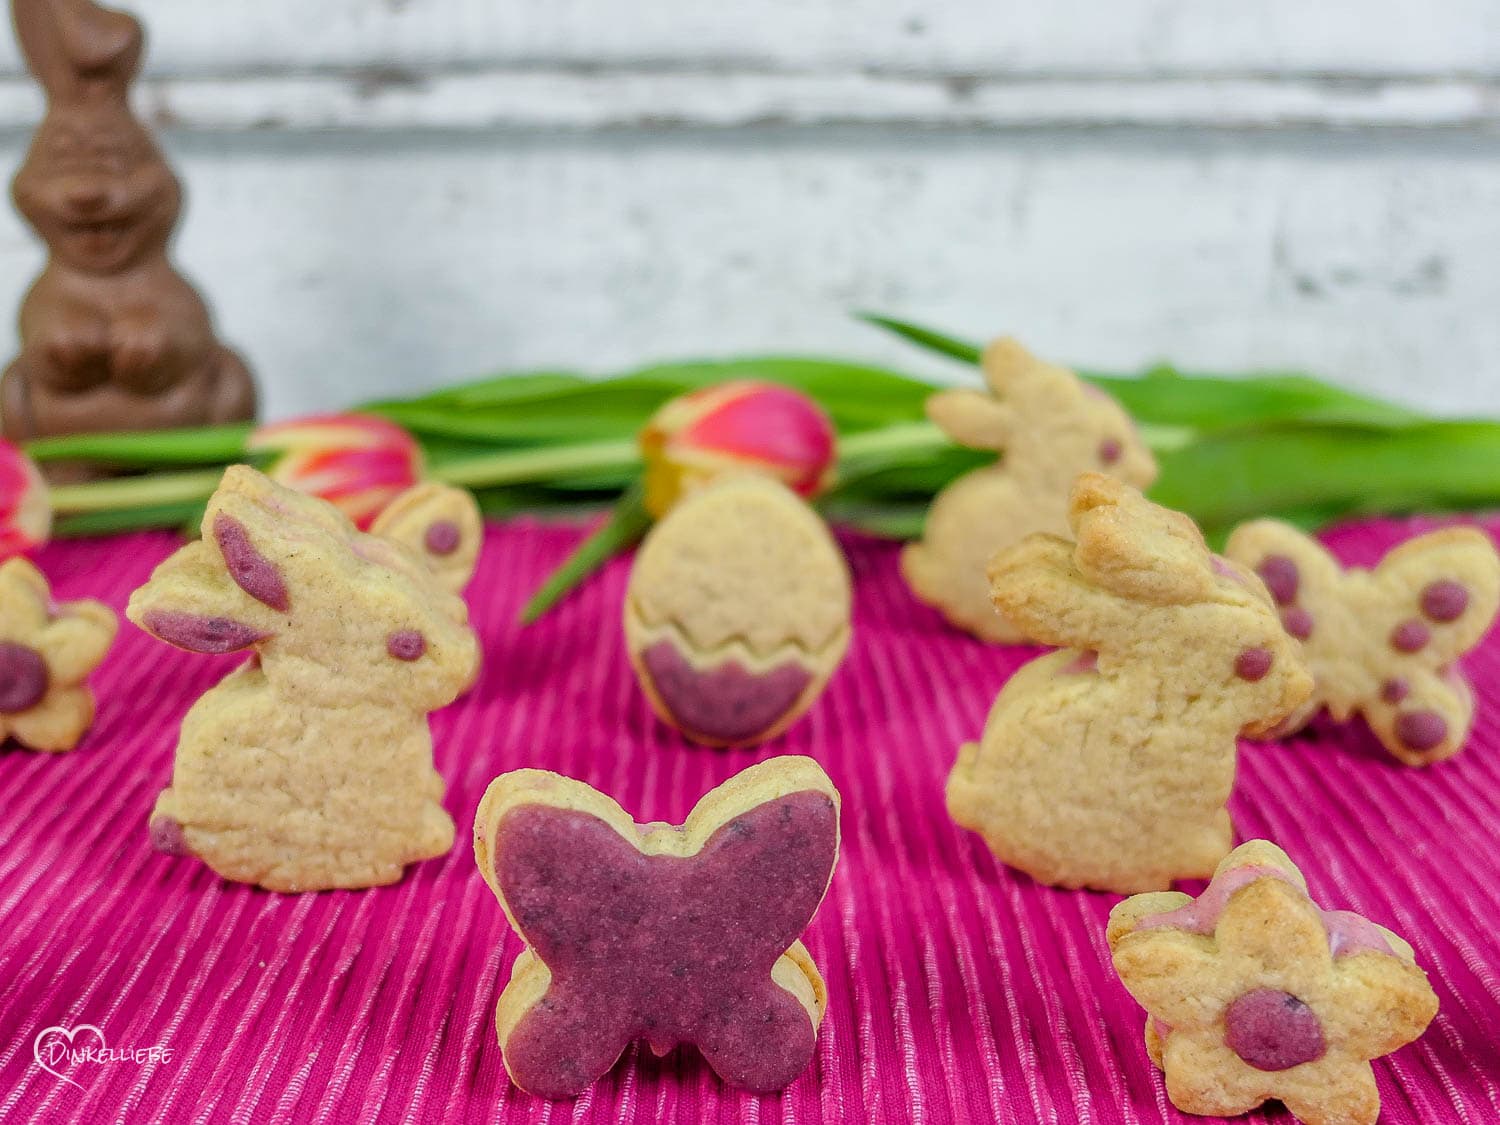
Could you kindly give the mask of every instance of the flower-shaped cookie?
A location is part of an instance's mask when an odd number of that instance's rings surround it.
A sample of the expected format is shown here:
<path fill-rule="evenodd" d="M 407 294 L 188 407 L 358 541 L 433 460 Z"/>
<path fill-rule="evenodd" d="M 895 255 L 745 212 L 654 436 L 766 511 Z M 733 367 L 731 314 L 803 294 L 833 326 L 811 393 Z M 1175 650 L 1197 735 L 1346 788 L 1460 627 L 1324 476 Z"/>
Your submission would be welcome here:
<path fill-rule="evenodd" d="M 1194 1114 L 1237 1115 L 1277 1098 L 1305 1125 L 1368 1125 L 1378 1118 L 1380 1101 L 1370 1062 L 1417 1038 L 1435 1015 L 1438 1001 L 1406 941 L 1351 912 L 1321 910 L 1310 898 L 1300 872 L 1277 846 L 1259 839 L 1240 846 L 1220 864 L 1209 887 L 1195 900 L 1178 892 L 1137 895 L 1117 905 L 1109 918 L 1108 939 L 1122 983 L 1147 1010 L 1146 1046 L 1153 1061 L 1164 1070 L 1169 1097 L 1178 1109 Z"/>
<path fill-rule="evenodd" d="M 72 750 L 89 726 L 94 714 L 94 697 L 83 681 L 104 657 L 117 631 L 117 618 L 109 608 L 93 599 L 54 604 L 46 578 L 27 560 L 15 557 L 0 566 L 0 738 L 10 738 L 34 750 L 54 752 Z"/>

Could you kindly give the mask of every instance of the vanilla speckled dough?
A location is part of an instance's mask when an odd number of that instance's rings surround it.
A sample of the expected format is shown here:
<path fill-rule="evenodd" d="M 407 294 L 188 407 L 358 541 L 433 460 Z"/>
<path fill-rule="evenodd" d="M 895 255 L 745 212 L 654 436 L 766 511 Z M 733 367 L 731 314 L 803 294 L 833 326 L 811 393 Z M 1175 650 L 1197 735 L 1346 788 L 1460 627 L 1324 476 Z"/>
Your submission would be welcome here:
<path fill-rule="evenodd" d="M 1475 528 L 1451 527 L 1411 539 L 1390 551 L 1374 569 L 1344 568 L 1320 543 L 1288 524 L 1262 519 L 1238 527 L 1228 541 L 1226 553 L 1260 574 L 1277 603 L 1287 631 L 1298 638 L 1317 685 L 1311 699 L 1272 734 L 1280 736 L 1301 728 L 1323 707 L 1340 723 L 1360 713 L 1386 749 L 1406 765 L 1423 766 L 1454 756 L 1464 747 L 1473 719 L 1474 697 L 1456 661 L 1480 641 L 1500 610 L 1500 556 L 1489 537 Z"/>
<path fill-rule="evenodd" d="M 813 510 L 782 484 L 761 476 L 745 475 L 720 480 L 682 498 L 647 536 L 633 565 L 625 597 L 624 622 L 627 649 L 639 682 L 659 716 L 694 740 L 708 745 L 744 745 L 766 740 L 783 731 L 813 704 L 841 660 L 849 642 L 852 593 L 847 565 L 825 524 Z"/>
<path fill-rule="evenodd" d="M 422 557 L 442 584 L 453 593 L 462 593 L 472 576 L 483 542 L 482 516 L 473 495 L 466 490 L 427 480 L 413 486 L 396 496 L 371 523 L 370 532 L 402 543 Z"/>
<path fill-rule="evenodd" d="M 923 539 L 904 548 L 901 561 L 903 575 L 918 599 L 939 609 L 952 624 L 992 643 L 1019 643 L 1028 638 L 1024 630 L 998 613 L 990 598 L 985 566 L 996 552 L 1036 532 L 1066 534 L 1068 495 L 1078 474 L 1095 469 L 1144 489 L 1156 478 L 1156 464 L 1128 415 L 1115 401 L 1064 368 L 1037 360 L 1012 338 L 1000 338 L 986 347 L 981 364 L 989 392 L 960 389 L 939 391 L 927 400 L 927 415 L 959 444 L 1002 454 L 995 464 L 971 471 L 939 492 L 927 514 Z"/>
<path fill-rule="evenodd" d="M 703 797 L 680 828 L 664 824 L 637 825 L 617 803 L 583 783 L 545 771 L 523 768 L 493 780 L 475 819 L 475 860 L 513 927 L 526 943 L 497 1005 L 497 1026 L 507 1072 L 521 1089 L 552 1098 L 574 1097 L 611 1069 L 632 1040 L 644 1039 L 659 1056 L 681 1043 L 694 1043 L 724 1082 L 760 1093 L 781 1090 L 808 1068 L 827 1001 L 825 984 L 800 938 L 829 887 L 839 848 L 839 795 L 824 771 L 810 758 L 786 756 L 752 765 Z"/>
<path fill-rule="evenodd" d="M 23 558 L 13 558 L 0 565 L 0 741 L 9 738 L 32 750 L 57 753 L 73 749 L 91 724 L 95 711 L 95 698 L 85 679 L 105 656 L 117 632 L 118 620 L 110 607 L 91 599 L 54 603 L 47 580 L 35 566 Z"/>
<path fill-rule="evenodd" d="M 358 530 L 332 505 L 279 486 L 247 466 L 227 469 L 203 519 L 203 538 L 170 556 L 130 598 L 129 619 L 173 645 L 205 654 L 249 650 L 255 655 L 192 705 L 182 724 L 171 785 L 159 797 L 150 821 L 151 841 L 160 851 L 197 856 L 224 878 L 288 892 L 373 886 L 399 880 L 405 864 L 447 852 L 455 829 L 441 802 L 444 783 L 433 767 L 427 713 L 452 701 L 471 681 L 479 656 L 464 604 L 406 546 Z"/>
<path fill-rule="evenodd" d="M 981 833 L 995 855 L 1044 883 L 1127 893 L 1167 888 L 1173 880 L 1206 877 L 1231 848 L 1231 825 L 1225 805 L 1235 780 L 1236 736 L 1272 727 L 1306 699 L 1313 685 L 1294 641 L 1284 633 L 1264 588 L 1254 575 L 1210 553 L 1190 518 L 1150 503 L 1135 488 L 1093 472 L 1078 478 L 1068 514 L 1076 542 L 1040 533 L 997 555 L 988 569 L 995 602 L 1033 638 L 1063 648 L 1024 665 L 1005 685 L 992 708 L 980 743 L 963 745 L 947 784 L 947 805 L 956 823 Z"/>
<path fill-rule="evenodd" d="M 1369 1061 L 1415 1040 L 1435 1017 L 1439 1002 L 1409 945 L 1394 933 L 1351 912 L 1323 910 L 1309 897 L 1305 879 L 1280 848 L 1261 839 L 1238 846 L 1218 867 L 1209 886 L 1196 900 L 1176 892 L 1143 894 L 1119 903 L 1111 913 L 1106 936 L 1122 983 L 1149 1013 L 1145 1039 L 1150 1059 L 1164 1071 L 1168 1095 L 1177 1109 L 1194 1114 L 1235 1116 L 1272 1099 L 1280 1100 L 1305 1125 L 1374 1125 L 1381 1101 Z"/>

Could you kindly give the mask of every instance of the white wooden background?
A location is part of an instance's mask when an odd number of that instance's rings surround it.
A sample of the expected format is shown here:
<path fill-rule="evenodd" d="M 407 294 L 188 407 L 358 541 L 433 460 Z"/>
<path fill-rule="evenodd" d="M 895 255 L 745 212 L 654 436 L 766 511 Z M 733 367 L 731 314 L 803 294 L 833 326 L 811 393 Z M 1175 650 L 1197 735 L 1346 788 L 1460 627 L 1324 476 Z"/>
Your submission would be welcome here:
<path fill-rule="evenodd" d="M 1121 371 L 1165 358 L 1199 370 L 1298 367 L 1447 413 L 1500 413 L 1500 4 L 1492 0 L 755 0 L 131 0 L 150 28 L 147 76 L 138 94 L 190 190 L 178 258 L 211 296 L 223 333 L 251 357 L 273 416 L 434 385 L 496 369 L 564 365 L 605 372 L 647 359 L 766 350 L 834 351 L 945 371 L 847 319 L 860 306 L 922 319 L 969 336 L 1013 331 L 1050 356 Z M 0 167 L 17 164 L 41 104 L 8 40 L 0 51 Z M 11 309 L 41 261 L 29 231 L 8 211 L 0 215 L 0 308 Z"/>

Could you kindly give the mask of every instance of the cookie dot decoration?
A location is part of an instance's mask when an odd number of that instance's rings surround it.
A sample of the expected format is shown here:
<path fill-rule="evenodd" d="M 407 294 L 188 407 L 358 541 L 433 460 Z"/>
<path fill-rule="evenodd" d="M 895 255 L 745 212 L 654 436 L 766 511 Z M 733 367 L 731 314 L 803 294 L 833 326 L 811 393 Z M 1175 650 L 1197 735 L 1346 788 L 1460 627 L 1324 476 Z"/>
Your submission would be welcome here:
<path fill-rule="evenodd" d="M 430 524 L 424 534 L 423 541 L 427 551 L 434 555 L 441 556 L 451 555 L 459 546 L 461 539 L 461 533 L 456 523 L 446 519 L 441 519 Z"/>
<path fill-rule="evenodd" d="M 495 1014 L 506 1070 L 523 1090 L 553 1099 L 577 1096 L 613 1067 L 631 1041 L 643 1040 L 659 1055 L 682 1043 L 693 1044 L 726 1083 L 757 1092 L 780 1090 L 797 1078 L 811 1060 L 827 999 L 824 983 L 799 939 L 828 889 L 838 852 L 838 792 L 812 759 L 783 756 L 750 767 L 702 798 L 682 826 L 636 825 L 618 804 L 582 783 L 537 769 L 503 774 L 489 785 L 475 820 L 475 853 L 478 866 L 526 947 L 516 960 Z"/>
<path fill-rule="evenodd" d="M 1307 610 L 1300 607 L 1293 606 L 1285 609 L 1281 613 L 1281 619 L 1283 626 L 1288 634 L 1300 640 L 1305 640 L 1312 635 L 1314 627 L 1314 621 L 1312 616 Z"/>
<path fill-rule="evenodd" d="M 1448 735 L 1448 724 L 1441 714 L 1428 710 L 1402 712 L 1395 719 L 1395 732 L 1402 745 L 1411 751 L 1426 754 L 1442 744 Z"/>
<path fill-rule="evenodd" d="M 1354 913 L 1320 908 L 1309 896 L 1304 878 L 1279 847 L 1257 839 L 1239 846 L 1218 866 L 1209 885 L 1196 899 L 1174 892 L 1137 895 L 1118 904 L 1111 912 L 1106 936 L 1120 981 L 1146 1011 L 1145 1047 L 1152 1062 L 1164 1072 L 1167 1096 L 1178 1109 L 1193 1114 L 1236 1116 L 1275 1098 L 1307 1125 L 1373 1125 L 1379 1114 L 1379 1095 L 1369 1062 L 1416 1039 L 1434 1018 L 1439 1002 L 1408 944 L 1392 932 Z"/>
<path fill-rule="evenodd" d="M 1237 657 L 1235 663 L 1235 672 L 1238 677 L 1247 681 L 1254 682 L 1261 680 L 1268 674 L 1274 664 L 1274 656 L 1265 648 L 1250 648 L 1241 652 Z"/>
<path fill-rule="evenodd" d="M 1463 615 L 1469 604 L 1469 593 L 1466 587 L 1457 582 L 1445 579 L 1428 584 L 1422 591 L 1420 602 L 1422 612 L 1432 621 L 1446 623 L 1454 621 Z"/>
<path fill-rule="evenodd" d="M 1391 647 L 1402 653 L 1412 653 L 1420 651 L 1427 644 L 1431 637 L 1430 630 L 1420 621 L 1410 618 L 1398 625 L 1391 633 L 1390 640 Z"/>
<path fill-rule="evenodd" d="M 1344 567 L 1320 543 L 1288 524 L 1261 519 L 1236 528 L 1226 547 L 1229 557 L 1259 574 L 1280 606 L 1285 629 L 1296 639 L 1317 683 L 1312 699 L 1274 734 L 1292 734 L 1323 709 L 1339 723 L 1361 716 L 1382 745 L 1405 765 L 1424 766 L 1442 761 L 1462 751 L 1473 721 L 1474 700 L 1459 662 L 1483 638 L 1500 610 L 1500 556 L 1487 534 L 1470 527 L 1451 527 L 1412 538 L 1389 552 L 1374 568 Z"/>
<path fill-rule="evenodd" d="M 426 652 L 426 639 L 419 630 L 400 630 L 389 635 L 387 639 L 387 650 L 390 655 L 399 660 L 408 662 L 420 659 Z"/>
<path fill-rule="evenodd" d="M 1383 701 L 1392 704 L 1399 703 L 1410 694 L 1410 684 L 1404 679 L 1398 677 L 1386 680 L 1381 687 L 1381 697 Z"/>
<path fill-rule="evenodd" d="M 764 741 L 786 729 L 816 701 L 841 660 L 849 642 L 852 595 L 846 562 L 823 521 L 786 487 L 765 477 L 746 475 L 718 480 L 683 498 L 655 525 L 638 552 L 627 586 L 623 615 L 627 651 L 638 681 L 657 716 L 696 742 L 717 746 L 746 745 Z"/>
<path fill-rule="evenodd" d="M 1283 555 L 1272 555 L 1265 558 L 1256 568 L 1256 573 L 1260 576 L 1277 605 L 1283 606 L 1291 604 L 1296 598 L 1300 576 L 1298 568 L 1293 560 Z"/>

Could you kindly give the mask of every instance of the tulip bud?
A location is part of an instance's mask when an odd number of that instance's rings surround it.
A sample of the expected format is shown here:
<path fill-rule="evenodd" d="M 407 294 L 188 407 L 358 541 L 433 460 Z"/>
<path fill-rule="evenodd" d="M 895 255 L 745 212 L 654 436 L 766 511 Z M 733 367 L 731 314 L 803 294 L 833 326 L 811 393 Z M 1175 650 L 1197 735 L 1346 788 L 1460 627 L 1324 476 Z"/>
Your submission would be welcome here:
<path fill-rule="evenodd" d="M 333 503 L 364 531 L 394 497 L 422 479 L 422 450 L 406 430 L 380 417 L 357 414 L 330 414 L 305 417 L 258 427 L 245 444 L 249 452 L 277 454 L 264 470 L 274 481 Z"/>
<path fill-rule="evenodd" d="M 664 404 L 641 431 L 639 440 L 645 464 L 644 503 L 652 517 L 661 518 L 685 493 L 726 473 L 750 471 L 772 476 L 803 497 L 812 497 L 827 487 L 833 476 L 836 446 L 833 424 L 820 406 L 807 395 L 779 384 L 736 379 L 682 395 Z"/>
<path fill-rule="evenodd" d="M 0 560 L 9 558 L 46 543 L 50 537 L 52 514 L 46 483 L 35 464 L 18 446 L 0 439 Z"/>

